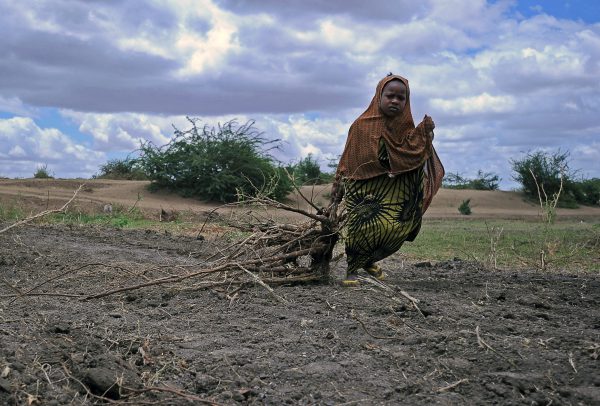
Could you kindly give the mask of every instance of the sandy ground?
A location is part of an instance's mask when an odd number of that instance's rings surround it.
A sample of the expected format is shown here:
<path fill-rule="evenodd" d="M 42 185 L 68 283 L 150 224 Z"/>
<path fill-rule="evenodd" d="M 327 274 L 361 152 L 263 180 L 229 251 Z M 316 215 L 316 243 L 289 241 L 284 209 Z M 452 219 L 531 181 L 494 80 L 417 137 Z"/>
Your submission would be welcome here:
<path fill-rule="evenodd" d="M 128 208 L 135 205 L 153 216 L 158 217 L 161 209 L 168 211 L 187 211 L 191 213 L 204 213 L 220 205 L 182 197 L 168 193 L 152 193 L 147 190 L 148 181 L 77 180 L 31 179 L 0 179 L 0 202 L 8 203 L 17 201 L 33 212 L 48 208 L 57 208 L 70 198 L 80 184 L 85 183 L 85 187 L 79 195 L 75 205 L 81 209 L 91 212 L 101 212 L 104 205 L 108 203 Z M 460 190 L 441 189 L 437 195 L 425 216 L 429 218 L 456 218 L 463 217 L 456 208 L 466 199 L 471 199 L 472 218 L 498 218 L 511 219 L 532 218 L 540 215 L 539 205 L 524 200 L 522 195 L 516 192 Z M 582 207 L 578 209 L 558 209 L 558 217 L 574 219 L 600 218 L 600 207 Z M 303 187 L 302 191 L 307 197 L 312 198 L 319 206 L 326 205 L 329 200 L 324 196 L 330 191 L 331 185 L 320 185 L 315 187 Z M 291 194 L 289 204 L 304 208 L 308 207 L 297 194 Z"/>

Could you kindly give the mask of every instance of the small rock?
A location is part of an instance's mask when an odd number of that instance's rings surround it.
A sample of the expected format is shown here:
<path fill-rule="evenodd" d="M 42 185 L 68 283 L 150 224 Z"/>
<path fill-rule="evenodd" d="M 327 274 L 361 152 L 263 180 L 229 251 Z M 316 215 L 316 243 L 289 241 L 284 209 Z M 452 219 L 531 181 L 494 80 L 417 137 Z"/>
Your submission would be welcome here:
<path fill-rule="evenodd" d="M 50 329 L 53 332 L 59 334 L 66 334 L 70 333 L 70 327 L 68 324 L 64 323 L 58 323 Z"/>
<path fill-rule="evenodd" d="M 0 378 L 0 391 L 4 391 L 5 392 L 10 393 L 11 389 L 9 381 L 3 378 Z"/>
<path fill-rule="evenodd" d="M 5 367 L 0 374 L 0 378 L 7 378 L 11 371 L 11 368 L 8 366 L 5 366 Z"/>
<path fill-rule="evenodd" d="M 86 369 L 82 371 L 81 380 L 89 389 L 92 393 L 114 399 L 119 399 L 121 395 L 127 393 L 127 388 L 137 388 L 142 386 L 141 381 L 137 374 L 133 371 L 125 366 L 120 364 L 117 359 L 113 359 L 100 357 L 96 360 L 99 366 Z"/>
<path fill-rule="evenodd" d="M 117 377 L 114 371 L 104 368 L 90 368 L 84 373 L 83 383 L 87 385 L 92 393 L 110 398 L 111 399 L 120 399 L 119 386 L 117 383 Z"/>

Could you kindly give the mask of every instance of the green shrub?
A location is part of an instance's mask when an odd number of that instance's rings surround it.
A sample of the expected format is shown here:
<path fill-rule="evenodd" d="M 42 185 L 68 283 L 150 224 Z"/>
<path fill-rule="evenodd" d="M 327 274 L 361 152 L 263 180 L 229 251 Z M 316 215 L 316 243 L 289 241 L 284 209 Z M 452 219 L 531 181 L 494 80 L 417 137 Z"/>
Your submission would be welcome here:
<path fill-rule="evenodd" d="M 542 151 L 530 152 L 523 158 L 519 160 L 511 160 L 512 169 L 515 173 L 513 179 L 522 185 L 523 191 L 526 195 L 536 199 L 540 198 L 539 194 L 546 195 L 549 199 L 558 194 L 561 187 L 561 180 L 564 186 L 569 180 L 570 176 L 569 161 L 568 162 L 569 152 L 562 152 L 560 150 L 554 153 L 549 153 Z"/>
<path fill-rule="evenodd" d="M 527 154 L 523 159 L 510 161 L 515 173 L 514 179 L 521 184 L 525 194 L 537 200 L 553 200 L 560 193 L 557 206 L 565 208 L 577 208 L 579 204 L 600 205 L 600 179 L 596 178 L 588 179 L 583 179 L 579 181 L 574 180 L 577 171 L 572 171 L 569 167 L 569 152 L 563 152 L 559 151 L 551 153 L 540 151 Z"/>
<path fill-rule="evenodd" d="M 300 184 L 316 184 L 320 183 L 320 179 L 321 171 L 318 163 L 313 157 L 312 153 L 309 153 L 306 157 L 300 160 L 299 163 L 294 166 L 293 172 L 294 176 L 294 180 Z"/>
<path fill-rule="evenodd" d="M 570 189 L 575 200 L 582 204 L 594 206 L 600 206 L 600 178 L 593 178 L 589 179 L 585 179 L 578 181 L 571 182 Z"/>
<path fill-rule="evenodd" d="M 251 195 L 262 194 L 278 200 L 284 199 L 293 188 L 282 168 L 277 166 L 267 151 L 277 147 L 277 141 L 266 140 L 254 127 L 253 120 L 239 126 L 234 119 L 216 127 L 198 126 L 198 119 L 188 118 L 192 126 L 190 130 L 182 131 L 176 129 L 174 139 L 164 146 L 158 147 L 149 142 L 142 144 L 140 150 L 141 154 L 137 161 L 139 166 L 152 182 L 154 188 L 173 190 L 185 196 L 192 196 L 214 201 L 227 202 L 235 201 L 240 195 Z"/>
<path fill-rule="evenodd" d="M 468 215 L 472 214 L 472 211 L 470 207 L 470 199 L 466 199 L 459 205 L 458 209 L 459 213 L 463 214 L 464 215 Z"/>
<path fill-rule="evenodd" d="M 126 159 L 118 159 L 110 160 L 99 167 L 100 173 L 92 177 L 100 179 L 132 180 L 147 180 L 148 178 L 140 166 L 137 160 L 128 158 Z"/>
<path fill-rule="evenodd" d="M 314 159 L 312 153 L 309 153 L 306 157 L 300 160 L 298 164 L 290 167 L 292 173 L 297 184 L 304 185 L 316 185 L 331 182 L 333 179 L 333 174 L 325 173 L 321 171 L 318 161 Z"/>
<path fill-rule="evenodd" d="M 457 189 L 492 190 L 498 190 L 501 179 L 498 175 L 491 172 L 484 173 L 482 170 L 479 170 L 475 179 L 470 179 L 462 177 L 459 173 L 447 173 L 443 180 L 443 184 L 444 188 Z"/>
<path fill-rule="evenodd" d="M 34 178 L 43 179 L 49 179 L 53 178 L 48 169 L 48 168 L 47 164 L 43 164 L 45 165 L 38 166 L 35 172 L 34 173 Z"/>

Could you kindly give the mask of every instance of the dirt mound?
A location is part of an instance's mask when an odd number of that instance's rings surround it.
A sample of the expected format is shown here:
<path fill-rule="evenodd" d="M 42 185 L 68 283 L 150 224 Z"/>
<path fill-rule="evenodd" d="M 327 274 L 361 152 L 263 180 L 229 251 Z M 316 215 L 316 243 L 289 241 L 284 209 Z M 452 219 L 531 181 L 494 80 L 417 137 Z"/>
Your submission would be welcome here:
<path fill-rule="evenodd" d="M 600 277 L 587 274 L 545 274 L 537 272 L 490 271 L 461 259 L 439 263 L 407 264 L 399 254 L 383 260 L 392 294 L 367 283 L 356 289 L 341 289 L 337 284 L 283 286 L 275 289 L 288 303 L 279 303 L 262 286 L 228 287 L 201 290 L 195 280 L 184 286 L 149 287 L 89 301 L 75 300 L 68 295 L 102 291 L 113 279 L 125 277 L 138 284 L 146 279 L 145 269 L 176 273 L 180 267 L 200 266 L 215 249 L 206 249 L 207 241 L 141 230 L 129 231 L 97 228 L 25 226 L 0 235 L 0 404 L 91 404 L 101 397 L 136 403 L 182 404 L 215 402 L 221 404 L 409 404 L 414 405 L 445 404 L 600 404 L 600 376 L 598 370 L 600 319 Z M 401 289 L 419 300 L 419 311 L 395 289 Z M 341 262 L 334 267 L 334 280 L 345 266 Z"/>

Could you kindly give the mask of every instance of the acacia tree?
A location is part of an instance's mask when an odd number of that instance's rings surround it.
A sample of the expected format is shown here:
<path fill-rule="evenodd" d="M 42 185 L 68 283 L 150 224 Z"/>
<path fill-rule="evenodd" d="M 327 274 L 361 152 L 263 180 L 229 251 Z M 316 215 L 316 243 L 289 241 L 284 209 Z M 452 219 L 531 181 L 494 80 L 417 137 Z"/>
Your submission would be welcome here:
<path fill-rule="evenodd" d="M 164 188 L 175 191 L 185 196 L 193 196 L 209 200 L 224 202 L 234 202 L 240 195 L 251 196 L 258 192 L 277 200 L 283 199 L 292 190 L 292 186 L 283 169 L 276 164 L 269 151 L 278 146 L 278 140 L 267 140 L 262 133 L 254 128 L 254 120 L 241 125 L 234 120 L 212 127 L 206 125 L 198 127 L 199 119 L 187 117 L 192 127 L 184 132 L 176 128 L 174 137 L 168 144 L 158 147 L 149 142 L 143 143 L 140 149 L 140 156 L 137 161 L 150 180 L 154 188 Z"/>
<path fill-rule="evenodd" d="M 447 173 L 443 180 L 443 186 L 452 189 L 464 189 L 487 190 L 497 190 L 499 187 L 499 183 L 501 179 L 498 175 L 491 172 L 483 172 L 482 170 L 478 170 L 477 177 L 473 179 L 464 178 L 458 173 Z"/>
<path fill-rule="evenodd" d="M 553 153 L 550 153 L 542 151 L 528 152 L 526 156 L 519 160 L 511 160 L 512 169 L 515 173 L 513 179 L 521 184 L 523 188 L 523 192 L 527 195 L 534 198 L 538 198 L 538 193 L 546 194 L 549 199 L 558 194 L 561 189 L 561 183 L 564 190 L 563 196 L 568 196 L 569 186 L 571 182 L 572 175 L 569 165 L 569 152 L 563 152 L 559 150 Z"/>

